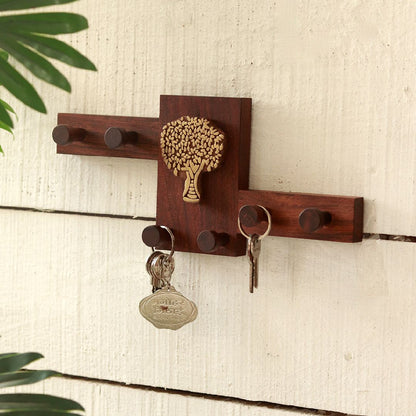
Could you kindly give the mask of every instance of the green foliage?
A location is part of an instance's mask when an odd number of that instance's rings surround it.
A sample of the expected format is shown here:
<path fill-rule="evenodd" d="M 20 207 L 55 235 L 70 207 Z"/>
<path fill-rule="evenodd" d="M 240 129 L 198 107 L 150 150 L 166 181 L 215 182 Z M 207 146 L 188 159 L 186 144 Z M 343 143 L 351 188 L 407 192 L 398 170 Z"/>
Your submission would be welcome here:
<path fill-rule="evenodd" d="M 0 394 L 0 414 L 9 416 L 81 416 L 80 412 L 84 411 L 83 407 L 74 401 L 53 396 L 41 394 L 26 394 L 17 393 L 13 394 Z M 25 370 L 23 367 L 44 356 L 37 353 L 9 353 L 0 355 L 0 388 L 32 384 L 46 379 L 50 377 L 59 375 L 59 373 L 49 370 Z"/>
<path fill-rule="evenodd" d="M 17 10 L 32 8 L 43 7 L 47 6 L 54 5 L 69 3 L 76 1 L 77 0 L 0 0 L 0 11 L 4 11 Z"/>
<path fill-rule="evenodd" d="M 85 17 L 72 13 L 46 13 L 0 15 L 0 84 L 18 99 L 26 105 L 41 113 L 46 113 L 46 106 L 33 85 L 22 76 L 7 58 L 12 57 L 23 65 L 38 78 L 68 92 L 72 91 L 70 83 L 62 73 L 50 62 L 50 58 L 58 60 L 74 67 L 96 71 L 96 67 L 89 59 L 67 44 L 55 38 L 53 35 L 75 33 L 88 28 L 88 23 Z M 77 0 L 0 0 L 0 12 L 33 8 L 70 3 Z M 12 134 L 14 126 L 12 117 L 15 113 L 11 106 L 0 99 L 0 128 Z"/>

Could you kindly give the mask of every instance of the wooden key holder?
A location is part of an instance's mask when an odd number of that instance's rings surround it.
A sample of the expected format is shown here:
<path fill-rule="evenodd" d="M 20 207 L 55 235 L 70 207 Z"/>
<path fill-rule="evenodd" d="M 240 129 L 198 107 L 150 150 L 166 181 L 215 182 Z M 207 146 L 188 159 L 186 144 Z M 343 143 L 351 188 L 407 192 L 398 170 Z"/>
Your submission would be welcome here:
<path fill-rule="evenodd" d="M 238 215 L 243 226 L 250 232 L 260 232 L 264 227 L 263 209 L 258 210 L 258 205 L 266 207 L 272 215 L 271 235 L 277 236 L 345 242 L 357 242 L 362 240 L 363 220 L 363 198 L 265 191 L 248 190 L 251 122 L 251 99 L 161 95 L 159 118 L 150 118 L 70 114 L 58 113 L 58 125 L 52 133 L 57 146 L 57 153 L 96 156 L 108 156 L 158 160 L 158 181 L 156 226 L 149 227 L 143 235 L 144 242 L 161 249 L 169 247 L 169 239 L 158 226 L 167 226 L 175 233 L 175 250 L 181 251 L 236 256 L 245 255 L 246 239 L 240 234 L 237 224 Z"/>

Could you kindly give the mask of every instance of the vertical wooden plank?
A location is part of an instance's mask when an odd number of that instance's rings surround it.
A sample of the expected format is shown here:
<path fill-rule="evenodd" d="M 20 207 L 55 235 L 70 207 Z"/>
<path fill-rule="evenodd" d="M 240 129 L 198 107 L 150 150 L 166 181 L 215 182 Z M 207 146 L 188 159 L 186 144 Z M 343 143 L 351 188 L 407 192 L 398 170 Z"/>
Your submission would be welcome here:
<path fill-rule="evenodd" d="M 239 186 L 248 186 L 249 147 L 251 116 L 250 106 L 251 99 L 243 98 L 190 97 L 186 96 L 161 96 L 160 111 L 160 122 L 161 126 L 184 116 L 202 117 L 211 121 L 225 134 L 226 150 L 223 163 L 218 169 L 201 175 L 202 197 L 200 203 L 191 203 L 183 201 L 182 197 L 184 185 L 184 178 L 174 176 L 160 156 L 158 167 L 157 223 L 173 229 L 176 237 L 176 247 L 178 251 L 182 251 L 201 253 L 197 241 L 198 234 L 204 230 L 228 234 L 231 238 L 227 245 L 218 249 L 217 254 L 236 256 L 245 254 L 245 240 L 239 233 L 237 225 Z"/>

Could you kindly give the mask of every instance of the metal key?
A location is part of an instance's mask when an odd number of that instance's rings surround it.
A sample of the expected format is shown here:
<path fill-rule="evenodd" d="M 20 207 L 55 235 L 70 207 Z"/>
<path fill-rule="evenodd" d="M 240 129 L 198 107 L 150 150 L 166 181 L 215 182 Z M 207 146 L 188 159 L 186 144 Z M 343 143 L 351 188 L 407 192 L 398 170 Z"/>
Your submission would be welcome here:
<path fill-rule="evenodd" d="M 173 257 L 168 255 L 161 252 L 155 251 L 149 258 L 147 262 L 146 267 L 147 271 L 151 277 L 152 291 L 153 293 L 163 287 L 170 285 L 171 276 L 174 270 L 175 265 Z"/>
<path fill-rule="evenodd" d="M 163 253 L 159 251 L 154 251 L 149 257 L 146 263 L 146 269 L 148 273 L 150 276 L 150 282 L 152 286 L 152 290 L 153 294 L 156 290 L 160 289 L 159 285 L 160 281 L 158 274 L 155 270 L 154 261 L 159 257 L 157 256 L 163 255 Z"/>
<path fill-rule="evenodd" d="M 165 286 L 169 287 L 170 285 L 171 277 L 174 271 L 175 267 L 175 262 L 173 257 L 169 255 L 164 254 L 164 255 L 160 260 L 160 278 L 164 285 Z"/>
<path fill-rule="evenodd" d="M 254 234 L 249 237 L 247 245 L 247 252 L 248 260 L 250 264 L 249 287 L 250 293 L 253 293 L 254 289 L 258 287 L 258 259 L 260 254 L 261 246 L 261 241 L 258 234 Z"/>

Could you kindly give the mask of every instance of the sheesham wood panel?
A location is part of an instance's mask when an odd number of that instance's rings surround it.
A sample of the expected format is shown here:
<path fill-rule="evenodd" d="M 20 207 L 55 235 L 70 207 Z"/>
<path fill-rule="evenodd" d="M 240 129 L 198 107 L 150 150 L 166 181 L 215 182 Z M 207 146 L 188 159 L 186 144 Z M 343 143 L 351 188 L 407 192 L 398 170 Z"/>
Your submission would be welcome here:
<path fill-rule="evenodd" d="M 164 416 L 168 415 L 179 416 L 310 416 L 317 415 L 317 412 L 307 412 L 274 408 L 268 408 L 264 406 L 255 406 L 221 400 L 207 400 L 202 398 L 176 394 L 172 394 L 149 391 L 83 381 L 63 379 L 55 379 L 42 384 L 18 388 L 12 391 L 51 394 L 74 399 L 81 403 L 86 410 L 86 415 L 91 416 Z"/>
<path fill-rule="evenodd" d="M 199 314 L 196 321 L 177 332 L 158 331 L 139 315 L 138 301 L 151 292 L 144 264 L 150 250 L 140 243 L 140 233 L 149 222 L 80 216 L 0 210 L 0 313 L 3 318 L 1 336 L 3 350 L 41 350 L 48 358 L 40 365 L 58 369 L 66 373 L 116 381 L 149 385 L 370 416 L 390 415 L 413 416 L 416 403 L 416 334 L 416 287 L 414 280 L 416 245 L 411 243 L 371 240 L 352 245 L 302 240 L 271 238 L 264 240 L 260 261 L 259 289 L 251 296 L 248 291 L 248 264 L 246 259 L 177 253 L 173 285 L 198 304 Z"/>
<path fill-rule="evenodd" d="M 99 68 L 98 74 L 69 69 L 74 92 L 69 96 L 43 83 L 39 90 L 48 103 L 49 116 L 39 116 L 16 105 L 20 118 L 14 141 L 2 134 L 1 141 L 7 153 L 0 163 L 0 205 L 146 216 L 155 217 L 157 164 L 153 162 L 57 155 L 50 136 L 58 112 L 71 112 L 150 117 L 159 115 L 159 94 L 179 94 L 253 97 L 253 129 L 250 185 L 254 189 L 351 195 L 363 195 L 366 199 L 365 232 L 416 235 L 416 219 L 409 207 L 415 206 L 416 196 L 413 179 L 415 175 L 416 99 L 414 88 L 416 4 L 412 0 L 311 2 L 303 0 L 263 1 L 240 0 L 199 2 L 195 0 L 169 1 L 120 0 L 116 2 L 89 0 L 59 7 L 83 13 L 90 19 L 90 31 L 65 38 L 92 58 Z"/>

